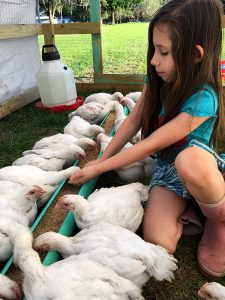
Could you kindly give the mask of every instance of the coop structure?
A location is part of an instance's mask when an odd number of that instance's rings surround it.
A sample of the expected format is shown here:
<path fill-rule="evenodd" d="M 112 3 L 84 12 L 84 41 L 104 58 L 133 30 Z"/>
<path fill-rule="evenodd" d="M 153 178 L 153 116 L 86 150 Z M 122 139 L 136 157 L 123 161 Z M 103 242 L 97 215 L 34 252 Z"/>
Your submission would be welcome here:
<path fill-rule="evenodd" d="M 76 86 L 78 93 L 83 91 L 96 92 L 102 90 L 117 90 L 122 91 L 142 90 L 144 74 L 108 74 L 104 72 L 104 68 L 102 52 L 102 38 L 101 27 L 100 0 L 90 0 L 90 22 L 84 23 L 46 24 L 36 24 L 36 6 L 38 1 L 34 0 L 25 2 L 22 0 L 15 1 L 0 1 L 0 9 L 1 13 L 0 26 L 0 51 L 1 55 L 0 62 L 3 67 L 0 73 L 0 118 L 1 118 L 23 106 L 38 99 L 39 95 L 36 79 L 36 73 L 40 66 L 41 62 L 40 53 L 38 43 L 38 35 L 44 35 L 44 44 L 55 44 L 55 37 L 58 35 L 72 35 L 76 34 L 91 35 L 92 43 L 93 70 L 94 70 L 92 83 L 77 82 Z M 225 15 L 222 18 L 222 28 L 225 29 Z M 8 82 L 4 77 L 10 74 Z M 25 58 L 20 60 L 21 56 Z M 19 64 L 16 59 L 19 58 Z M 14 11 L 13 15 L 10 11 Z M 30 76 L 31 80 L 27 80 Z"/>
<path fill-rule="evenodd" d="M 90 22 L 84 23 L 46 24 L 36 24 L 36 6 L 38 1 L 34 0 L 25 3 L 23 0 L 17 0 L 12 3 L 12 1 L 0 1 L 0 9 L 1 13 L 0 26 L 0 49 L 1 57 L 0 61 L 3 66 L 5 71 L 0 73 L 0 118 L 1 118 L 22 107 L 38 99 L 39 95 L 36 79 L 36 73 L 41 64 L 41 60 L 38 42 L 38 36 L 43 34 L 45 45 L 54 44 L 56 35 L 75 35 L 73 34 L 91 35 L 92 45 L 93 67 L 94 72 L 92 83 L 77 82 L 76 86 L 78 93 L 84 91 L 95 92 L 101 90 L 115 90 L 124 91 L 141 90 L 143 83 L 143 75 L 139 74 L 108 74 L 104 73 L 104 69 L 102 55 L 102 40 L 101 27 L 100 4 L 100 0 L 90 0 Z M 30 80 L 24 86 L 24 82 L 30 76 Z M 11 15 L 10 11 L 16 12 Z M 5 79 L 7 74 L 8 80 Z"/>

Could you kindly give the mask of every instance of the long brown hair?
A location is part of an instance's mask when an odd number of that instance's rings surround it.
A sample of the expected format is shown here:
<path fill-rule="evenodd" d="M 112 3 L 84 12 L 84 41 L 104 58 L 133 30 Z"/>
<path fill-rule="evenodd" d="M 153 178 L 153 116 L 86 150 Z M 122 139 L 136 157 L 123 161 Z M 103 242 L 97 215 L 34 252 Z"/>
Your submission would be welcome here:
<path fill-rule="evenodd" d="M 221 60 L 222 32 L 221 21 L 222 7 L 219 0 L 171 0 L 157 11 L 149 26 L 147 64 L 147 75 L 148 79 L 147 90 L 142 103 L 142 134 L 143 138 L 149 136 L 152 132 L 178 115 L 183 104 L 194 92 L 196 88 L 201 87 L 205 84 L 210 84 L 215 90 L 219 98 L 219 102 L 218 115 L 211 138 L 216 148 L 217 147 L 220 129 L 222 125 L 223 107 L 221 85 Z M 154 27 L 161 24 L 165 24 L 168 26 L 172 43 L 172 54 L 175 65 L 175 73 L 170 83 L 165 83 L 157 74 L 154 67 L 150 63 L 155 51 L 153 43 L 153 31 Z M 196 45 L 200 45 L 204 49 L 204 53 L 202 61 L 198 63 L 194 63 Z M 165 114 L 162 122 L 158 125 L 157 118 L 164 102 L 165 107 Z M 170 152 L 171 146 L 161 152 L 164 155 Z M 167 100 L 165 104 L 164 100 L 166 94 Z"/>

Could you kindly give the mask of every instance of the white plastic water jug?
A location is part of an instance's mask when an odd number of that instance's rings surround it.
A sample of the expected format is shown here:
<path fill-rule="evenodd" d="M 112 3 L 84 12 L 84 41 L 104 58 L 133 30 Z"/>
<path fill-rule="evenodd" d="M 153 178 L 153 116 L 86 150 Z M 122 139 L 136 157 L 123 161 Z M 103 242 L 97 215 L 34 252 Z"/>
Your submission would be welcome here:
<path fill-rule="evenodd" d="M 42 57 L 43 63 L 41 67 L 37 73 L 37 82 L 41 99 L 43 105 L 47 107 L 51 107 L 57 105 L 70 105 L 75 103 L 77 95 L 74 76 L 72 70 L 65 65 L 60 61 L 60 56 L 58 51 L 55 45 L 44 45 L 42 49 Z M 44 51 L 49 48 L 53 48 L 53 52 L 46 52 Z"/>

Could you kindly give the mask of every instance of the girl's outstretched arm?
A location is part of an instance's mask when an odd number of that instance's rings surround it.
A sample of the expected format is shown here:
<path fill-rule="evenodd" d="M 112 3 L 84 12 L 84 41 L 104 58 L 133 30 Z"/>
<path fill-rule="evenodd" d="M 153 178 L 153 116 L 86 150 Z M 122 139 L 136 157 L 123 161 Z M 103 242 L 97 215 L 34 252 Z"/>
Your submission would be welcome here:
<path fill-rule="evenodd" d="M 137 144 L 129 148 L 118 153 L 111 157 L 107 158 L 103 161 L 93 166 L 88 166 L 79 171 L 75 174 L 71 176 L 69 183 L 76 185 L 79 185 L 86 182 L 92 178 L 101 174 L 105 172 L 123 167 L 132 163 L 138 161 L 163 149 L 177 142 L 183 138 L 205 121 L 209 117 L 194 117 L 189 114 L 185 112 L 181 112 L 178 116 L 155 131 L 148 137 Z"/>
<path fill-rule="evenodd" d="M 97 164 L 109 158 L 119 152 L 130 139 L 140 130 L 141 126 L 141 110 L 140 108 L 144 94 L 146 91 L 146 86 L 144 86 L 141 97 L 140 98 L 132 111 L 121 125 L 111 141 L 110 142 L 100 158 L 96 160 L 90 162 L 85 165 L 85 167 Z"/>

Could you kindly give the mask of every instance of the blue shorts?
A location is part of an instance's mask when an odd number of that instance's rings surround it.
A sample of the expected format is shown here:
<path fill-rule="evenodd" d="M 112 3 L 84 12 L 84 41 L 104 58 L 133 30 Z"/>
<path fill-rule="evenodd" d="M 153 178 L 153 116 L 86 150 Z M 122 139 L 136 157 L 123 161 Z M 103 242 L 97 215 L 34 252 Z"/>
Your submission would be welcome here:
<path fill-rule="evenodd" d="M 152 177 L 151 181 L 149 185 L 149 189 L 150 191 L 152 187 L 157 186 L 163 186 L 170 190 L 174 192 L 179 196 L 180 196 L 190 200 L 191 196 L 186 190 L 180 180 L 175 166 L 175 162 L 171 163 L 169 163 L 162 166 L 160 166 L 156 164 L 155 171 Z M 225 173 L 225 153 L 220 156 L 212 149 L 206 145 L 196 140 L 191 140 L 189 144 L 190 147 L 195 146 L 200 147 L 212 154 L 216 160 L 218 165 L 219 170 L 223 173 L 224 171 Z"/>
<path fill-rule="evenodd" d="M 169 190 L 174 192 L 179 196 L 189 199 L 191 198 L 190 194 L 187 192 L 180 180 L 178 176 L 177 172 L 174 161 L 173 163 L 169 163 L 162 166 L 160 166 L 156 164 L 155 170 L 152 177 L 151 181 L 149 185 L 149 191 L 155 186 L 163 186 L 167 188 Z"/>

